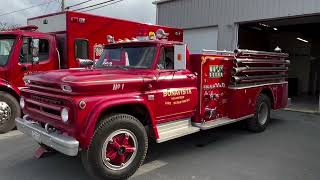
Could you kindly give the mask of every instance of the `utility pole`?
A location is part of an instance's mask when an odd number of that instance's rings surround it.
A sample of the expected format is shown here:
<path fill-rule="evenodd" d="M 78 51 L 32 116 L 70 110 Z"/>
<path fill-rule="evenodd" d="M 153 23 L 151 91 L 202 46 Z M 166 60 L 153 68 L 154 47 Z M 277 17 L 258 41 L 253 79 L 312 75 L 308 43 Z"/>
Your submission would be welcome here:
<path fill-rule="evenodd" d="M 65 9 L 65 0 L 61 0 L 61 11 L 62 13 Z"/>

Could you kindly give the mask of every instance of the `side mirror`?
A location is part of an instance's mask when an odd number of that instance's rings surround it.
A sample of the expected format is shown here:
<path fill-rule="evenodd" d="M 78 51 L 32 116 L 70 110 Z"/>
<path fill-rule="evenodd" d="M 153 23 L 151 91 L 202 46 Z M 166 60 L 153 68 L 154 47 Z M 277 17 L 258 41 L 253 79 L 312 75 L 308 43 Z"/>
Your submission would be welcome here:
<path fill-rule="evenodd" d="M 34 63 L 38 63 L 39 61 L 39 39 L 32 39 L 31 46 L 32 58 L 32 62 Z"/>
<path fill-rule="evenodd" d="M 89 59 L 78 59 L 80 66 L 81 67 L 90 67 L 94 65 L 94 61 Z"/>

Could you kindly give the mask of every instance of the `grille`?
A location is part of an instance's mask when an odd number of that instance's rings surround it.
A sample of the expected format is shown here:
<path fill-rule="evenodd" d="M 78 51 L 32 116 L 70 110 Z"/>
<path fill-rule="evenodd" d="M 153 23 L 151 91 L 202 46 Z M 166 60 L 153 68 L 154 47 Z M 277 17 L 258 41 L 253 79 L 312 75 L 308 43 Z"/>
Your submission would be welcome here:
<path fill-rule="evenodd" d="M 43 103 L 49 104 L 62 106 L 63 104 L 63 102 L 59 100 L 49 98 L 45 97 L 38 96 L 34 95 L 33 94 L 30 98 L 30 99 Z"/>
<path fill-rule="evenodd" d="M 63 108 L 64 103 L 63 101 L 56 99 L 49 98 L 35 95 L 31 95 L 27 100 L 26 98 L 27 106 L 30 110 L 31 110 L 54 119 L 60 120 L 60 113 L 62 106 Z"/>

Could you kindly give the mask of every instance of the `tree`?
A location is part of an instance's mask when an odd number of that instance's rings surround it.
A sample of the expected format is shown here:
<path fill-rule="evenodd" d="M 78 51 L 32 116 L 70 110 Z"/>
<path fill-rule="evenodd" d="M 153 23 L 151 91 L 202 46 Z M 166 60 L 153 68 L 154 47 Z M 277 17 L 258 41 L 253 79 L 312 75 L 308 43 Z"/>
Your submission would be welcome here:
<path fill-rule="evenodd" d="M 0 22 L 0 31 L 4 31 L 17 28 L 21 26 L 18 24 L 9 24 L 6 22 Z"/>

